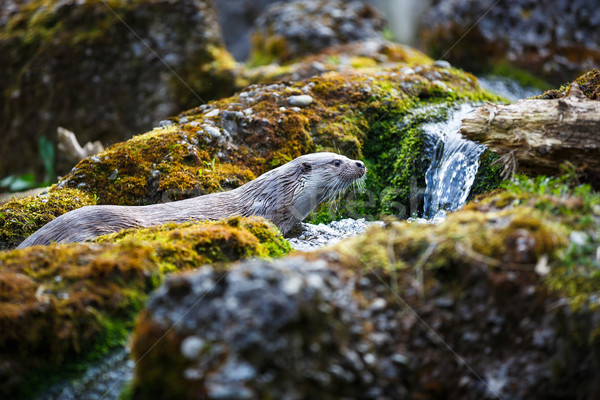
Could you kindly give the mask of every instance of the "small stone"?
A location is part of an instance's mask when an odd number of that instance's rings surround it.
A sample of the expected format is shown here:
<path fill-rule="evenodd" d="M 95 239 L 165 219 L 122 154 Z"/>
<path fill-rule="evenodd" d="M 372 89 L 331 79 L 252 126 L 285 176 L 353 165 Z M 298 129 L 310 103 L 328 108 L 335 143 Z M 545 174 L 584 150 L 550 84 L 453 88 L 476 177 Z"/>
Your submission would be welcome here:
<path fill-rule="evenodd" d="M 575 244 L 579 246 L 581 246 L 585 245 L 588 241 L 589 237 L 585 232 L 577 231 L 572 231 L 569 236 L 570 241 Z"/>
<path fill-rule="evenodd" d="M 205 117 L 211 117 L 218 116 L 220 112 L 220 110 L 219 109 L 215 109 L 210 111 L 205 114 Z"/>
<path fill-rule="evenodd" d="M 396 353 L 391 356 L 391 359 L 394 363 L 404 365 L 408 365 L 409 361 L 408 357 L 405 356 L 405 355 L 398 353 Z"/>
<path fill-rule="evenodd" d="M 115 169 L 111 174 L 109 177 L 109 180 L 115 180 L 117 178 L 118 174 L 118 169 Z"/>
<path fill-rule="evenodd" d="M 371 353 L 368 353 L 363 356 L 363 358 L 365 363 L 369 365 L 374 365 L 376 361 L 376 359 L 375 355 Z"/>
<path fill-rule="evenodd" d="M 381 298 L 376 298 L 371 304 L 371 310 L 376 311 L 378 311 L 386 308 L 386 303 L 385 299 Z"/>
<path fill-rule="evenodd" d="M 249 115 L 253 114 L 253 110 L 251 108 L 247 108 L 243 110 L 243 112 L 245 115 Z"/>
<path fill-rule="evenodd" d="M 174 125 L 174 122 L 170 120 L 163 120 L 159 122 L 159 127 L 161 128 L 165 128 L 169 126 Z"/>
<path fill-rule="evenodd" d="M 190 360 L 194 360 L 198 357 L 202 350 L 204 346 L 204 340 L 197 336 L 189 336 L 181 342 L 180 349 L 181 352 L 184 357 Z"/>
<path fill-rule="evenodd" d="M 188 118 L 184 116 L 184 117 L 179 118 L 179 123 L 184 124 L 188 122 L 189 120 Z"/>
<path fill-rule="evenodd" d="M 311 96 L 307 95 L 295 95 L 293 96 L 289 96 L 288 99 L 288 103 L 292 106 L 304 107 L 309 105 L 313 102 L 313 98 Z"/>
<path fill-rule="evenodd" d="M 448 61 L 444 60 L 437 60 L 434 62 L 434 66 L 446 69 L 451 68 L 451 64 Z"/>
<path fill-rule="evenodd" d="M 284 281 L 282 289 L 284 290 L 284 292 L 290 295 L 294 295 L 298 293 L 302 287 L 303 282 L 301 281 L 303 280 L 298 277 L 293 276 L 288 279 Z"/>
<path fill-rule="evenodd" d="M 201 370 L 193 368 L 189 368 L 184 371 L 183 375 L 185 379 L 190 380 L 200 380 L 203 376 L 203 374 Z"/>
<path fill-rule="evenodd" d="M 211 126 L 204 126 L 204 128 L 209 135 L 215 138 L 217 138 L 221 136 L 221 133 L 219 129 L 215 127 Z"/>
<path fill-rule="evenodd" d="M 95 155 L 91 157 L 90 156 L 90 160 L 96 163 L 101 161 L 99 157 Z"/>

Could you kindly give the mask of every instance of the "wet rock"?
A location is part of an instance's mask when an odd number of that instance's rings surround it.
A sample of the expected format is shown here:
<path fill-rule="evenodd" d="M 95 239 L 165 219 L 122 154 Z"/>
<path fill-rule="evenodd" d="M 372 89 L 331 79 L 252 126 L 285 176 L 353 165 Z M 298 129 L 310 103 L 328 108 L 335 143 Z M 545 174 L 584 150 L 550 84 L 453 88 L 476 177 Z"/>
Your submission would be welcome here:
<path fill-rule="evenodd" d="M 224 48 L 215 10 L 211 0 L 186 0 L 182 1 L 154 0 L 135 2 L 120 0 L 108 3 L 88 0 L 70 1 L 31 0 L 3 2 L 0 8 L 5 24 L 0 23 L 0 70 L 0 109 L 4 111 L 0 124 L 0 176 L 30 170 L 32 165 L 42 172 L 42 163 L 36 149 L 39 138 L 44 135 L 55 141 L 56 127 L 62 126 L 77 133 L 81 143 L 100 139 L 104 143 L 112 143 L 156 126 L 161 120 L 184 109 L 233 92 L 233 60 Z M 70 160 L 58 158 L 58 172 L 63 173 L 73 166 Z"/>
<path fill-rule="evenodd" d="M 543 2 L 534 2 L 527 0 L 510 0 L 498 2 L 491 0 L 473 2 L 466 0 L 436 0 L 422 19 L 421 32 L 427 51 L 437 57 L 444 57 L 453 63 L 474 72 L 500 71 L 516 67 L 528 71 L 538 78 L 557 84 L 573 79 L 581 73 L 598 66 L 600 62 L 600 34 L 597 27 L 600 22 L 600 2 L 596 0 L 555 0 Z"/>
<path fill-rule="evenodd" d="M 286 62 L 310 54 L 316 53 L 330 46 L 366 39 L 381 38 L 381 32 L 385 24 L 385 19 L 375 8 L 357 1 L 303 0 L 297 1 L 276 3 L 268 7 L 264 13 L 256 21 L 253 35 L 250 62 L 254 64 L 264 64 L 270 62 Z"/>

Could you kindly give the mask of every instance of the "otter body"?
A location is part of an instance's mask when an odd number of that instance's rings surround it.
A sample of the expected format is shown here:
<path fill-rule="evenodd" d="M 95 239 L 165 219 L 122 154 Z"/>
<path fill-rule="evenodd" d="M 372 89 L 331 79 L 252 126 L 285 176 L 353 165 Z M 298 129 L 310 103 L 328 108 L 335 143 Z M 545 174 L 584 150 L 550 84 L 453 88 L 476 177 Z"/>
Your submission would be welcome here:
<path fill-rule="evenodd" d="M 215 193 L 179 201 L 143 206 L 122 206 L 110 205 L 88 206 L 71 211 L 58 217 L 41 228 L 20 244 L 17 248 L 22 248 L 35 245 L 46 245 L 54 242 L 65 243 L 84 241 L 102 235 L 116 232 L 122 229 L 154 226 L 170 222 L 178 223 L 206 219 L 213 220 L 237 215 L 242 216 L 258 215 L 269 219 L 285 234 L 292 226 L 301 221 L 321 203 L 332 198 L 360 178 L 364 177 L 366 169 L 363 163 L 337 154 L 324 152 L 301 156 L 286 164 L 262 175 L 256 179 L 231 191 Z"/>

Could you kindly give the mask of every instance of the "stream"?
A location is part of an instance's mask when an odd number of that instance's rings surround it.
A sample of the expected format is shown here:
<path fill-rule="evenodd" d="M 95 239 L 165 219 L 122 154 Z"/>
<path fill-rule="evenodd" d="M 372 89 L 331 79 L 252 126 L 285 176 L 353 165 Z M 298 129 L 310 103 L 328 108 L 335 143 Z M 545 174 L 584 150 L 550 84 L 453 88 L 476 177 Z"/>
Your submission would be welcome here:
<path fill-rule="evenodd" d="M 432 162 L 426 173 L 426 183 L 423 218 L 410 217 L 407 222 L 416 223 L 441 223 L 445 218 L 447 212 L 455 211 L 463 206 L 468 196 L 479 165 L 479 157 L 486 147 L 464 139 L 459 134 L 461 119 L 475 108 L 471 105 L 463 104 L 451 113 L 446 121 L 424 124 L 422 129 L 433 144 L 434 154 Z M 38 396 L 37 400 L 117 400 L 121 391 L 132 377 L 135 364 L 129 358 L 129 351 L 124 348 L 116 350 L 92 366 L 84 373 L 74 379 L 57 383 Z M 300 233 L 289 239 L 293 248 L 302 251 L 312 251 L 324 246 L 332 244 L 345 238 L 364 233 L 371 224 L 382 224 L 383 222 L 349 218 L 327 224 L 317 224 L 302 223 Z M 480 82 L 483 87 L 512 101 L 522 98 L 536 95 L 540 92 L 521 87 L 511 80 L 499 78 L 481 78 Z"/>

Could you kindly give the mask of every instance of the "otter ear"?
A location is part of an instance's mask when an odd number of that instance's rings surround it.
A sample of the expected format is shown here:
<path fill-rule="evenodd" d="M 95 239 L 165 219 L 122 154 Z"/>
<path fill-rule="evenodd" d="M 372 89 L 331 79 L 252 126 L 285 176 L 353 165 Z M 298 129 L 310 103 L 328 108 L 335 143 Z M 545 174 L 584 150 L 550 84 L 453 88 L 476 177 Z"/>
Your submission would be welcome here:
<path fill-rule="evenodd" d="M 312 165 L 308 162 L 303 162 L 301 167 L 302 171 L 303 172 L 307 172 L 311 170 L 312 169 Z"/>

